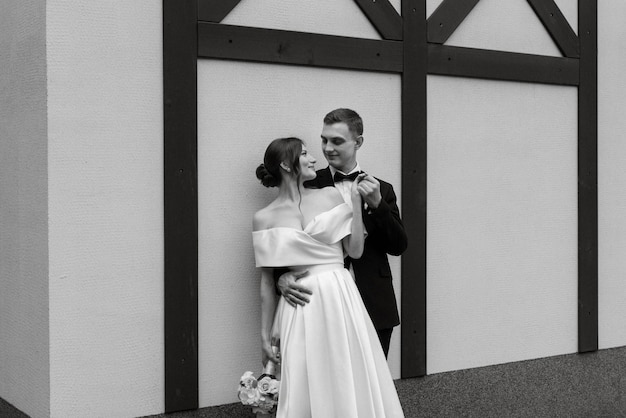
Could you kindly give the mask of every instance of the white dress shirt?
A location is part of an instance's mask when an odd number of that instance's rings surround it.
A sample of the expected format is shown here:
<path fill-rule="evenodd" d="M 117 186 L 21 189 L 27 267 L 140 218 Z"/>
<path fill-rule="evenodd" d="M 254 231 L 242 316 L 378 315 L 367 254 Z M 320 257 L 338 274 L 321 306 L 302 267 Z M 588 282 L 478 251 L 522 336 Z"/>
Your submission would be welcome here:
<path fill-rule="evenodd" d="M 339 182 L 334 182 L 335 186 L 340 192 L 345 202 L 352 208 L 351 189 L 353 181 L 347 179 Z M 345 175 L 348 175 L 357 172 L 361 171 L 359 163 L 357 163 L 353 170 L 348 173 L 344 173 L 338 170 L 331 166 L 329 166 L 331 175 L 334 179 L 335 172 L 339 172 Z"/>

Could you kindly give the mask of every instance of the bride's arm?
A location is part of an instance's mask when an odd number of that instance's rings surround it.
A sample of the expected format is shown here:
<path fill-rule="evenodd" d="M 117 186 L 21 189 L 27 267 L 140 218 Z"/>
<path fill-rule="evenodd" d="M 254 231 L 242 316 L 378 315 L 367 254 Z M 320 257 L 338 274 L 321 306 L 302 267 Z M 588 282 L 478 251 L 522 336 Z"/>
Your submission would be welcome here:
<path fill-rule="evenodd" d="M 354 259 L 360 258 L 363 252 L 364 246 L 365 234 L 362 216 L 362 199 L 358 189 L 358 185 L 362 178 L 367 175 L 363 173 L 358 176 L 352 184 L 351 193 L 353 216 L 351 234 L 344 239 L 344 248 L 349 256 Z"/>
<path fill-rule="evenodd" d="M 264 366 L 269 359 L 279 364 L 279 360 L 273 352 L 272 347 L 271 333 L 278 297 L 275 290 L 275 286 L 272 268 L 262 268 L 261 273 L 261 284 L 260 288 L 261 302 L 261 332 L 262 350 L 263 354 L 262 359 Z"/>

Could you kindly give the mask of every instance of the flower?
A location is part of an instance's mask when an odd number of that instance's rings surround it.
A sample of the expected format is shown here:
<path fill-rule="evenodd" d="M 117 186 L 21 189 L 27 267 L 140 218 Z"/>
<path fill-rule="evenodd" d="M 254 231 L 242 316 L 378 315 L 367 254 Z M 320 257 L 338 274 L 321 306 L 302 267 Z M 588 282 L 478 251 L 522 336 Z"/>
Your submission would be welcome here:
<path fill-rule="evenodd" d="M 238 397 L 242 404 L 247 406 L 251 406 L 254 413 L 263 414 L 270 414 L 274 412 L 278 402 L 279 382 L 273 375 L 262 374 L 257 381 L 252 372 L 248 371 L 241 376 L 238 389 Z"/>
<path fill-rule="evenodd" d="M 258 388 L 261 395 L 273 396 L 277 396 L 279 387 L 279 381 L 269 375 L 263 375 L 258 382 Z"/>
<path fill-rule="evenodd" d="M 260 395 L 259 391 L 255 388 L 254 389 L 250 388 L 240 387 L 239 391 L 238 396 L 243 405 L 253 406 L 257 405 L 260 399 Z"/>
<path fill-rule="evenodd" d="M 272 412 L 277 402 L 267 397 L 261 397 L 258 402 L 256 406 L 253 406 L 252 410 L 255 414 L 256 413 L 268 414 Z"/>
<path fill-rule="evenodd" d="M 261 374 L 257 380 L 251 371 L 246 371 L 240 378 L 238 389 L 238 397 L 242 404 L 247 406 L 251 406 L 253 412 L 257 414 L 268 415 L 276 412 L 276 408 L 278 401 L 280 383 L 275 376 L 277 365 L 269 359 Z M 279 348 L 273 345 L 272 350 L 278 355 Z"/>
<path fill-rule="evenodd" d="M 247 389 L 253 389 L 257 387 L 258 383 L 256 379 L 251 371 L 246 371 L 242 376 L 240 379 L 240 385 L 246 388 Z"/>

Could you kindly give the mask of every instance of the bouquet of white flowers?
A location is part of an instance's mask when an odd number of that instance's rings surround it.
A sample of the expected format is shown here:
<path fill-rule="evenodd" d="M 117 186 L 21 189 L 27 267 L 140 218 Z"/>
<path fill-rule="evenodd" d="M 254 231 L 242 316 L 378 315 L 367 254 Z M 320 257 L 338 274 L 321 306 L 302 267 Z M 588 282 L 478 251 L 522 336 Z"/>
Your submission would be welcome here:
<path fill-rule="evenodd" d="M 257 380 L 251 371 L 246 371 L 240 379 L 238 390 L 238 397 L 243 405 L 252 406 L 252 411 L 258 415 L 267 415 L 275 413 L 279 394 L 279 380 L 275 377 L 276 370 L 276 366 L 270 359 L 267 363 L 262 373 Z"/>

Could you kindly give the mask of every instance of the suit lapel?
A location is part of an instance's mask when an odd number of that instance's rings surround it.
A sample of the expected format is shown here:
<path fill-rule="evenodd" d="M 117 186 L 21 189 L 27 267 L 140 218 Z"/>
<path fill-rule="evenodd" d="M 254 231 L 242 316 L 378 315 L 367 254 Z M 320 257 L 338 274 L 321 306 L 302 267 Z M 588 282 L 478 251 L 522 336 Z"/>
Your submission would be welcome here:
<path fill-rule="evenodd" d="M 332 178 L 331 172 L 329 167 L 324 168 L 326 169 L 322 169 L 317 172 L 317 181 L 318 187 L 322 188 L 323 187 L 334 186 L 334 182 Z"/>

